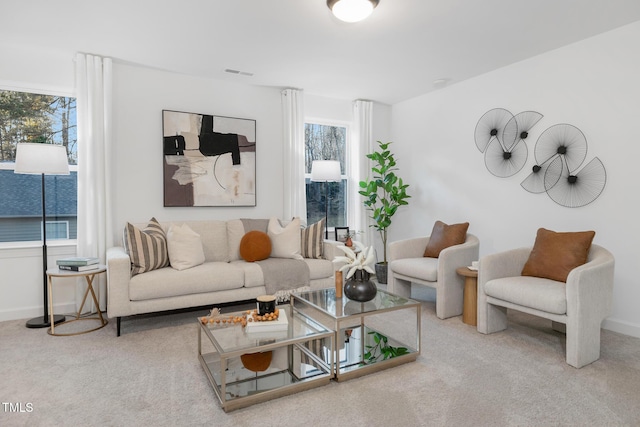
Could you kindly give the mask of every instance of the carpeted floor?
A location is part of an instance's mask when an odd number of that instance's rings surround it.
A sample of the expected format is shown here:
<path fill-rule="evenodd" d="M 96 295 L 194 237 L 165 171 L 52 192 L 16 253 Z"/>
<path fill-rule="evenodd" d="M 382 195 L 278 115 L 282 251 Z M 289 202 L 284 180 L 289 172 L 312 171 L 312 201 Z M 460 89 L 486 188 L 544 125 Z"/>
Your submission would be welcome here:
<path fill-rule="evenodd" d="M 549 321 L 510 311 L 509 330 L 487 336 L 462 323 L 461 316 L 441 321 L 435 317 L 433 295 L 419 291 L 414 297 L 422 300 L 422 353 L 415 362 L 363 377 L 314 389 L 228 413 L 222 411 L 197 358 L 197 325 L 195 319 L 201 312 L 146 316 L 123 322 L 123 336 L 116 337 L 114 319 L 102 330 L 71 337 L 51 337 L 43 330 L 25 328 L 24 321 L 0 322 L 0 426 L 417 426 L 640 426 L 640 339 L 603 330 L 601 359 L 581 369 L 572 368 L 564 362 L 564 336 L 552 330 Z"/>

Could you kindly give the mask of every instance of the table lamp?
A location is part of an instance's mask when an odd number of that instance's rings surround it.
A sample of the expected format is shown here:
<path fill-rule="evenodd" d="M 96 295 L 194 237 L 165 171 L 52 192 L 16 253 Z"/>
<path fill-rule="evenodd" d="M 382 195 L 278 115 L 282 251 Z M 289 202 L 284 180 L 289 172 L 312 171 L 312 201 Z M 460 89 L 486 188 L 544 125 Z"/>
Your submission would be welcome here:
<path fill-rule="evenodd" d="M 45 187 L 45 175 L 69 175 L 68 161 L 66 147 L 61 145 L 42 143 L 17 143 L 16 158 L 14 172 L 21 174 L 41 174 L 42 222 L 42 234 L 43 278 L 44 312 L 43 317 L 38 317 L 27 321 L 26 326 L 29 328 L 43 328 L 51 326 L 48 310 L 48 301 L 47 278 L 46 274 L 47 268 L 46 220 Z M 54 318 L 54 325 L 65 321 L 65 316 L 57 314 Z"/>
<path fill-rule="evenodd" d="M 325 239 L 328 239 L 328 197 L 327 182 L 341 182 L 341 177 L 340 162 L 332 160 L 316 160 L 312 162 L 311 181 L 316 182 L 324 182 L 325 204 Z"/>

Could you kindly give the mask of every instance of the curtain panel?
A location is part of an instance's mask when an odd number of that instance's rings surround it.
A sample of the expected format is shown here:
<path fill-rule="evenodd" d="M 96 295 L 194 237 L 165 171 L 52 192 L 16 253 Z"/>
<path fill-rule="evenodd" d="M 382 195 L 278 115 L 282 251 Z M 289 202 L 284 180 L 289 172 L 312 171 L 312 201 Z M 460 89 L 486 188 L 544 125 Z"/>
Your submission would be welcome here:
<path fill-rule="evenodd" d="M 296 89 L 286 89 L 281 92 L 283 116 L 284 160 L 283 169 L 284 173 L 283 186 L 283 219 L 289 219 L 296 217 L 300 217 L 302 223 L 306 224 L 307 217 L 304 169 L 305 162 L 304 151 L 304 126 L 303 91 Z"/>
<path fill-rule="evenodd" d="M 106 248 L 113 245 L 113 211 L 111 178 L 112 140 L 112 62 L 110 58 L 78 53 L 75 59 L 76 79 L 78 157 L 78 223 L 77 256 L 96 256 L 105 264 Z M 106 274 L 97 275 L 94 285 L 101 308 L 106 310 Z M 87 285 L 83 278 L 76 284 L 76 308 L 79 308 Z M 97 307 L 87 307 L 88 310 L 95 311 Z"/>
<path fill-rule="evenodd" d="M 359 193 L 359 181 L 367 179 L 370 175 L 370 160 L 365 156 L 373 151 L 372 135 L 373 131 L 373 101 L 357 100 L 353 102 L 353 113 L 354 123 L 352 136 L 353 140 L 351 147 L 351 172 L 348 202 L 348 206 L 349 224 L 353 224 L 353 229 L 363 233 L 356 238 L 367 246 L 372 245 L 374 241 L 374 229 L 370 227 L 369 212 L 364 208 L 362 196 Z"/>

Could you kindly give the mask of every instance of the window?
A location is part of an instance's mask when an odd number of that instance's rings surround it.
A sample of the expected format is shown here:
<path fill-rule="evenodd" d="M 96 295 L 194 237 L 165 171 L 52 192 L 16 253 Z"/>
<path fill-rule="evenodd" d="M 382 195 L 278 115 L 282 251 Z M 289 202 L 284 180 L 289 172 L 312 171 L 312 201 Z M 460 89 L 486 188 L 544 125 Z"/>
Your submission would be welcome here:
<path fill-rule="evenodd" d="M 47 240 L 62 239 L 69 239 L 69 221 L 46 221 L 47 225 L 46 229 L 47 233 Z"/>
<path fill-rule="evenodd" d="M 65 145 L 70 165 L 70 175 L 45 176 L 47 229 L 47 239 L 75 239 L 77 235 L 77 167 L 76 98 L 55 95 L 39 94 L 6 90 L 0 90 L 0 201 L 0 242 L 33 241 L 42 239 L 41 176 L 14 174 L 16 144 L 22 142 L 37 142 Z"/>
<path fill-rule="evenodd" d="M 348 129 L 345 125 L 310 123 L 305 123 L 305 175 L 306 193 L 307 223 L 311 224 L 320 220 L 325 217 L 325 200 L 327 201 L 328 219 L 328 227 L 332 228 L 336 226 L 347 226 L 347 187 L 348 183 L 347 174 L 347 147 Z M 341 167 L 342 182 L 311 182 L 311 169 L 313 160 L 339 160 Z"/>

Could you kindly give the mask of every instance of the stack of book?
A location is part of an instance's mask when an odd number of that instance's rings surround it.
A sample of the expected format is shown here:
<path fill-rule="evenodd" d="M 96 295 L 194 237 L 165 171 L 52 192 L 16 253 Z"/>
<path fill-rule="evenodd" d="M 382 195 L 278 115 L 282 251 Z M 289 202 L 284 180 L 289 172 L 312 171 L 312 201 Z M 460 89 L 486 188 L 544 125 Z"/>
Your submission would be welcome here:
<path fill-rule="evenodd" d="M 92 257 L 73 257 L 69 258 L 58 259 L 57 263 L 59 270 L 74 271 L 78 272 L 91 270 L 99 268 L 99 259 Z"/>

